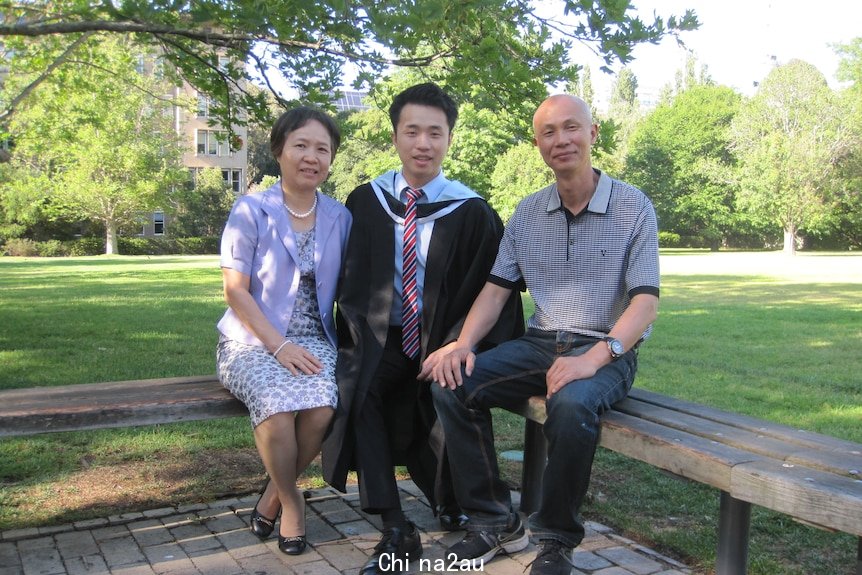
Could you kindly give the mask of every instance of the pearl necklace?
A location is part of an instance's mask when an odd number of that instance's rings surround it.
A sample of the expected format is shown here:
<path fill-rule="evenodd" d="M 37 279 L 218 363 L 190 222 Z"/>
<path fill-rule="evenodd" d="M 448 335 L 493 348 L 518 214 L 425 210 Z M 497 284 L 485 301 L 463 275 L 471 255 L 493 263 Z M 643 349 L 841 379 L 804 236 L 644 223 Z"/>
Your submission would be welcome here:
<path fill-rule="evenodd" d="M 301 219 L 305 218 L 311 215 L 315 211 L 318 201 L 318 196 L 315 192 L 314 201 L 310 209 L 304 213 L 298 213 L 291 209 L 287 203 L 283 201 L 284 206 L 290 214 L 296 218 Z"/>

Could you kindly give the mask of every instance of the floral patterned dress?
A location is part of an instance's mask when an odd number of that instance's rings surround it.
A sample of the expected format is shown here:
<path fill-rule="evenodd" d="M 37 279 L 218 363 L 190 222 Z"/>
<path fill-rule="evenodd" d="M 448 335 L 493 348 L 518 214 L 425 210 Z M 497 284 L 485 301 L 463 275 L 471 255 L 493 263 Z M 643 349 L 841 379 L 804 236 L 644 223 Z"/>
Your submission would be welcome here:
<path fill-rule="evenodd" d="M 295 376 L 283 366 L 263 347 L 245 344 L 221 336 L 217 350 L 217 367 L 220 380 L 229 391 L 247 406 L 254 427 L 272 415 L 324 406 L 335 408 L 337 404 L 337 387 L 335 381 L 336 350 L 326 338 L 321 319 L 315 287 L 314 260 L 314 228 L 308 231 L 295 233 L 300 259 L 300 281 L 294 309 L 285 336 L 317 357 L 324 366 L 320 373 L 307 375 L 301 373 Z"/>

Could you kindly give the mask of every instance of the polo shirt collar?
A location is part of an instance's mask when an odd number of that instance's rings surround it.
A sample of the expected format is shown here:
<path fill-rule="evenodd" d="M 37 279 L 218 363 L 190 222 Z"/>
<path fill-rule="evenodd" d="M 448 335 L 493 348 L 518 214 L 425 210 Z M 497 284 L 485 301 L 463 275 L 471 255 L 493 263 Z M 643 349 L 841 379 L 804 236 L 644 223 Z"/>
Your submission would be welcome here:
<path fill-rule="evenodd" d="M 606 174 L 600 170 L 593 168 L 594 172 L 599 173 L 599 180 L 593 195 L 586 209 L 588 211 L 595 213 L 603 214 L 607 212 L 610 199 L 612 184 L 612 179 Z M 549 213 L 562 208 L 562 206 L 556 183 L 551 186 L 551 191 L 547 206 L 547 211 Z"/>

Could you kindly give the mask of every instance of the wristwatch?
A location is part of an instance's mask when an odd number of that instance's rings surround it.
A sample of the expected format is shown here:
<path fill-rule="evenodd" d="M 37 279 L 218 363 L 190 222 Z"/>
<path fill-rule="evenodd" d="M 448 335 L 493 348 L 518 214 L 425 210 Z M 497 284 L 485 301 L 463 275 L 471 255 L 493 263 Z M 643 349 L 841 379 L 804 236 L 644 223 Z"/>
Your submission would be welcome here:
<path fill-rule="evenodd" d="M 603 338 L 607 345 L 609 351 L 613 360 L 619 359 L 625 352 L 625 348 L 623 343 L 619 340 L 608 336 L 608 337 Z"/>

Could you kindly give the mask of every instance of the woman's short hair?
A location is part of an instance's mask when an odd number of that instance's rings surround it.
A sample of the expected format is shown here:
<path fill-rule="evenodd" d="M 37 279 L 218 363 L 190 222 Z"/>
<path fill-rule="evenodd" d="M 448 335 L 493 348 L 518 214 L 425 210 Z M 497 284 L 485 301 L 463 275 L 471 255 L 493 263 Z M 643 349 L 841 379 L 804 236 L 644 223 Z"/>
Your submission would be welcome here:
<path fill-rule="evenodd" d="M 340 130 L 331 116 L 316 108 L 305 106 L 300 106 L 284 112 L 276 121 L 273 126 L 270 137 L 270 144 L 271 152 L 276 160 L 280 157 L 285 141 L 290 133 L 304 126 L 310 121 L 316 121 L 323 125 L 329 134 L 331 141 L 331 160 L 334 160 L 336 152 L 340 145 L 341 139 Z"/>

